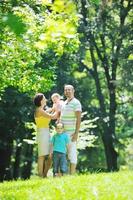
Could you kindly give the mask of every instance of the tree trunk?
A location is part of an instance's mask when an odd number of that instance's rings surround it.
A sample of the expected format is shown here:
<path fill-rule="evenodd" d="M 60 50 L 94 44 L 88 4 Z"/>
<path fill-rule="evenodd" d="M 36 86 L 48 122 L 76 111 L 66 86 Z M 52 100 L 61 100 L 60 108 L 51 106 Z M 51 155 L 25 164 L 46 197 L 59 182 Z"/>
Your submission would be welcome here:
<path fill-rule="evenodd" d="M 22 173 L 21 176 L 23 179 L 27 179 L 30 178 L 32 166 L 32 161 L 33 149 L 33 145 L 26 144 L 25 151 L 26 149 L 25 154 L 25 164 L 22 169 Z"/>
<path fill-rule="evenodd" d="M 104 97 L 102 93 L 102 89 L 99 78 L 97 68 L 97 64 L 94 53 L 93 47 L 91 45 L 90 50 L 93 66 L 94 71 L 93 72 L 94 76 L 93 77 L 95 81 L 97 94 L 97 97 L 99 101 L 100 109 L 100 117 L 103 129 L 103 133 L 102 138 L 105 150 L 106 159 L 107 165 L 107 170 L 110 171 L 114 171 L 118 170 L 117 165 L 117 152 L 116 152 L 114 147 L 115 131 L 115 118 L 116 106 L 115 91 L 115 87 L 113 83 L 110 84 L 109 93 L 110 91 L 110 103 L 109 120 L 109 124 L 105 122 L 105 120 L 108 116 L 107 115 L 105 104 Z"/>
<path fill-rule="evenodd" d="M 114 139 L 111 133 L 109 132 L 112 131 L 108 128 L 109 129 L 105 130 L 104 131 L 102 138 L 105 150 L 106 159 L 107 165 L 107 169 L 109 172 L 112 171 L 116 171 L 118 170 L 117 163 L 117 159 L 118 155 L 114 147 Z"/>
<path fill-rule="evenodd" d="M 19 168 L 20 162 L 21 150 L 22 148 L 21 147 L 17 147 L 15 157 L 15 161 L 14 165 L 13 169 L 14 167 L 13 172 L 13 178 L 16 179 L 19 177 L 19 173 L 20 169 Z"/>
<path fill-rule="evenodd" d="M 2 182 L 4 180 L 11 180 L 12 178 L 10 164 L 11 159 L 12 145 L 9 146 L 4 149 L 0 149 L 0 181 Z"/>
<path fill-rule="evenodd" d="M 0 149 L 0 182 L 3 182 L 5 176 L 6 168 L 6 156 L 5 155 L 7 154 L 5 150 L 6 149 Z"/>

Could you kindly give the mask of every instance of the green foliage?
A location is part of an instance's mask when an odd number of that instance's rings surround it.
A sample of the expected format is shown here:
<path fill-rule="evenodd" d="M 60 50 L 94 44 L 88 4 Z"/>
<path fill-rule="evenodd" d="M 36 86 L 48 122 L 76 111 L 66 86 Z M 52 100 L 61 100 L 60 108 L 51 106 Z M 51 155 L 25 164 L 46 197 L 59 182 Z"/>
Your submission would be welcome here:
<path fill-rule="evenodd" d="M 113 3 L 106 6 L 109 1 L 101 1 L 101 4 L 97 4 L 91 3 L 92 1 L 78 1 L 78 12 L 80 16 L 79 22 L 80 26 L 78 30 L 81 43 L 77 57 L 77 61 L 79 61 L 79 71 L 82 72 L 81 77 L 74 72 L 75 77 L 79 84 L 77 83 L 79 92 L 78 92 L 83 100 L 83 104 L 90 114 L 91 117 L 99 116 L 99 120 L 97 124 L 98 128 L 96 131 L 101 134 L 101 138 L 106 138 L 105 140 L 103 139 L 105 149 L 107 147 L 106 151 L 107 161 L 108 161 L 112 151 L 115 152 L 110 161 L 114 159 L 115 154 L 117 158 L 117 152 L 123 151 L 122 147 L 126 146 L 122 145 L 119 139 L 122 137 L 125 139 L 132 135 L 132 126 L 130 123 L 126 123 L 127 115 L 131 112 L 126 108 L 124 108 L 122 99 L 127 99 L 128 103 L 132 99 L 131 94 L 132 81 L 131 80 L 133 75 L 131 65 L 131 17 L 131 1 L 125 1 L 113 1 Z M 112 135 L 112 148 L 113 149 L 109 150 L 111 140 L 110 139 L 110 135 Z M 82 77 L 83 73 L 86 73 L 86 76 Z M 110 155 L 107 156 L 107 152 L 110 152 Z M 130 107 L 129 104 L 124 107 Z M 121 108 L 119 110 L 119 104 Z M 85 155 L 85 156 L 87 160 L 87 155 Z M 116 121 L 117 116 L 118 120 Z"/>
<path fill-rule="evenodd" d="M 94 124 L 97 120 L 97 118 L 96 118 L 92 120 L 82 120 L 81 125 L 79 136 L 79 139 L 77 144 L 77 148 L 80 149 L 85 149 L 87 147 L 93 147 L 95 146 L 94 142 L 99 138 L 93 133 L 93 129 L 97 127 L 97 126 L 98 125 Z M 83 113 L 84 116 L 87 113 Z"/>
<path fill-rule="evenodd" d="M 26 31 L 26 27 L 22 20 L 23 19 L 19 17 L 12 13 L 8 13 L 7 15 L 3 16 L 3 22 L 4 24 L 9 26 L 12 32 L 13 31 L 17 36 L 21 36 L 20 35 L 25 33 Z"/>
<path fill-rule="evenodd" d="M 57 1 L 51 3 L 47 1 L 43 1 L 39 4 L 35 1 L 31 2 L 33 3 L 28 2 L 24 4 L 19 2 L 16 6 L 12 7 L 11 2 L 6 5 L 4 4 L 0 7 L 1 11 L 1 16 L 2 22 L 1 26 L 2 30 L 0 37 L 1 41 L 0 68 L 1 81 L 0 86 L 0 91 L 3 91 L 6 86 L 11 85 L 20 89 L 20 91 L 25 92 L 32 94 L 40 90 L 47 91 L 52 87 L 54 80 L 54 70 L 49 70 L 47 65 L 42 68 L 35 68 L 35 64 L 40 62 L 42 58 L 42 54 L 47 54 L 50 48 L 55 52 L 57 56 L 61 56 L 65 52 L 70 52 L 76 51 L 79 45 L 78 37 L 76 28 L 78 24 L 78 18 L 76 15 L 76 7 L 72 1 L 63 2 Z"/>
<path fill-rule="evenodd" d="M 133 161 L 132 163 L 133 159 L 133 139 L 130 139 L 128 142 L 128 144 L 126 150 L 126 161 L 129 169 L 132 170 L 133 170 Z"/>
<path fill-rule="evenodd" d="M 13 14 L 11 16 L 9 13 L 8 25 L 12 24 L 12 20 L 16 20 L 17 16 L 23 22 L 17 22 L 21 27 L 22 23 L 25 25 L 27 31 L 22 35 L 21 33 L 21 37 L 17 37 L 17 35 L 12 32 L 9 28 L 13 28 L 9 26 L 4 26 L 3 29 L 3 33 L 1 36 L 2 41 L 1 44 L 1 54 L 0 59 L 1 63 L 1 67 L 0 71 L 2 80 L 0 86 L 0 90 L 2 90 L 9 85 L 11 85 L 18 88 L 22 91 L 24 92 L 26 91 L 32 94 L 34 92 L 39 90 L 44 87 L 47 90 L 51 87 L 52 81 L 51 79 L 52 73 L 49 72 L 42 69 L 35 70 L 34 67 L 35 63 L 41 60 L 40 52 L 37 52 L 37 50 L 34 46 L 34 41 L 36 41 L 38 33 L 36 33 L 37 27 L 37 18 L 35 14 L 32 9 L 31 9 L 27 6 L 23 7 L 17 7 L 12 10 Z M 16 16 L 16 18 L 13 18 L 13 16 Z M 39 84 L 38 80 L 40 80 Z M 49 79 L 49 81 L 46 80 Z"/>
<path fill-rule="evenodd" d="M 23 169 L 24 171 L 24 166 L 26 167 L 27 165 L 27 170 L 29 170 L 28 167 L 29 162 L 31 164 L 34 158 L 35 157 L 31 157 L 31 153 L 33 153 L 33 145 L 31 144 L 28 145 L 24 143 L 24 139 L 28 139 L 33 140 L 34 135 L 33 134 L 32 136 L 33 128 L 26 126 L 26 122 L 33 122 L 33 106 L 31 98 L 30 98 L 25 94 L 27 93 L 22 93 L 18 92 L 15 88 L 11 87 L 10 88 L 6 88 L 6 89 L 1 98 L 0 105 L 0 122 L 1 120 L 0 129 L 0 156 L 0 180 L 2 180 L 2 177 L 9 180 L 10 179 L 19 177 L 29 177 L 30 173 L 25 172 L 24 176 L 22 174 Z M 6 159 L 3 158 L 6 157 Z"/>
<path fill-rule="evenodd" d="M 91 0 L 91 2 L 97 4 L 97 6 L 100 2 L 100 0 Z"/>
<path fill-rule="evenodd" d="M 132 189 L 133 185 L 132 181 L 133 177 L 133 173 L 125 171 L 123 172 L 106 174 L 104 173 L 98 174 L 94 174 L 75 176 L 70 176 L 59 178 L 54 179 L 52 178 L 46 179 L 34 178 L 30 180 L 24 181 L 19 181 L 5 182 L 0 184 L 0 199 L 5 200 L 13 199 L 20 200 L 18 199 L 29 200 L 31 199 L 36 200 L 41 199 L 58 200 L 62 199 L 63 200 L 69 200 L 73 199 L 74 200 L 81 199 L 85 200 L 92 199 L 107 200 L 105 199 L 112 200 L 123 200 L 128 199 L 132 200 Z M 15 193 L 14 191 L 15 188 Z"/>

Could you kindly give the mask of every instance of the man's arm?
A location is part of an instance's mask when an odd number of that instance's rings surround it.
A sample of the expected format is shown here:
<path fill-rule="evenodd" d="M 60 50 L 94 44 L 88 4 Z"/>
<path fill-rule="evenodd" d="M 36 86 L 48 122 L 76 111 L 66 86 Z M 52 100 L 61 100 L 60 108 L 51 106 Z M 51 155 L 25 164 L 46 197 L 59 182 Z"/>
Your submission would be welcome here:
<path fill-rule="evenodd" d="M 75 112 L 76 116 L 76 124 L 75 131 L 72 137 L 72 141 L 75 142 L 73 141 L 77 141 L 79 131 L 81 122 L 81 111 L 77 111 Z"/>

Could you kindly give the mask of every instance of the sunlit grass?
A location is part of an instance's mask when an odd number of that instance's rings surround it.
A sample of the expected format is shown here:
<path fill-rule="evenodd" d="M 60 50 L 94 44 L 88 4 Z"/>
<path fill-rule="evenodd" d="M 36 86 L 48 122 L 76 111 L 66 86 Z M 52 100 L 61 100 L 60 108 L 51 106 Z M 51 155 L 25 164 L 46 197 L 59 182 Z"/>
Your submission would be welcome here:
<path fill-rule="evenodd" d="M 0 184 L 0 200 L 57 200 L 133 200 L 133 172 L 128 172 L 122 171 L 124 172 L 110 173 L 104 173 L 84 175 L 67 176 L 62 178 L 52 178 L 52 177 L 45 179 L 37 178 L 33 178 L 29 180 L 25 181 L 20 180 L 16 181 L 6 182 Z"/>

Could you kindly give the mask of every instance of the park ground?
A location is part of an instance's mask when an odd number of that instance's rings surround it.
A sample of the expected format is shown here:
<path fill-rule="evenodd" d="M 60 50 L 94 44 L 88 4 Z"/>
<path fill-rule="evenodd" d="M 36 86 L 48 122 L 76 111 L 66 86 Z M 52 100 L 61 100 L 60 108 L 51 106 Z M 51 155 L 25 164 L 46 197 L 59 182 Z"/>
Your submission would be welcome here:
<path fill-rule="evenodd" d="M 97 173 L 82 175 L 66 176 L 59 178 L 55 178 L 51 177 L 44 179 L 37 177 L 32 177 L 28 180 L 20 180 L 0 183 L 0 200 L 133 200 L 133 171 L 120 171 L 122 172 L 104 173 Z"/>

